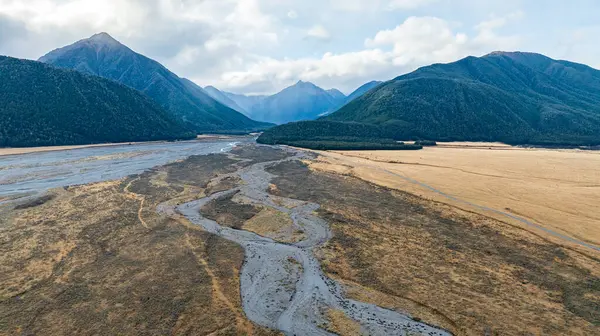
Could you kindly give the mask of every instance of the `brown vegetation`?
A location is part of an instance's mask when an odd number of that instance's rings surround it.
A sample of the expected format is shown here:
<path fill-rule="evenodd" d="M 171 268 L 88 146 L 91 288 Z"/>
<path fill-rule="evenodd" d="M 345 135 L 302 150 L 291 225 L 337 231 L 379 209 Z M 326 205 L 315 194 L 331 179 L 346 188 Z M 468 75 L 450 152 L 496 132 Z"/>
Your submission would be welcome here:
<path fill-rule="evenodd" d="M 322 328 L 338 335 L 351 336 L 359 336 L 363 335 L 361 331 L 361 325 L 357 322 L 351 319 L 345 315 L 343 311 L 332 309 L 328 309 L 326 314 L 328 321 L 327 325 L 324 325 Z"/>
<path fill-rule="evenodd" d="M 222 154 L 192 158 L 119 181 L 105 182 L 54 190 L 47 196 L 33 200 L 17 208 L 8 204 L 0 205 L 0 305 L 0 335 L 122 335 L 238 335 L 266 335 L 275 333 L 254 325 L 246 319 L 241 308 L 239 289 L 239 273 L 243 260 L 243 249 L 237 245 L 202 231 L 181 218 L 161 216 L 156 211 L 156 206 L 163 201 L 181 202 L 204 196 L 204 189 L 215 175 L 229 173 L 239 168 L 242 162 Z"/>
<path fill-rule="evenodd" d="M 252 218 L 260 212 L 260 208 L 253 205 L 234 202 L 232 199 L 234 195 L 232 194 L 214 200 L 205 205 L 202 209 L 202 213 L 205 217 L 213 220 L 224 226 L 236 229 L 241 229 L 245 222 Z"/>
<path fill-rule="evenodd" d="M 461 202 L 456 199 L 521 217 L 540 226 L 600 247 L 600 219 L 596 206 L 600 201 L 600 176 L 597 172 L 600 162 L 600 151 L 527 149 L 495 144 L 472 143 L 441 143 L 436 147 L 426 148 L 420 152 L 384 151 L 343 152 L 336 153 L 324 152 L 317 163 L 310 165 L 316 169 L 353 175 L 370 182 L 408 192 L 508 222 L 552 239 L 545 232 L 503 215 Z M 409 179 L 421 182 L 456 198 L 452 199 L 439 194 Z M 569 240 L 561 240 L 561 244 L 570 244 Z"/>
<path fill-rule="evenodd" d="M 526 231 L 488 217 L 465 211 L 444 204 L 428 201 L 410 194 L 381 187 L 351 177 L 313 171 L 298 163 L 283 163 L 269 170 L 280 176 L 273 181 L 278 195 L 320 203 L 323 207 L 318 213 L 330 223 L 335 237 L 319 253 L 327 274 L 346 282 L 350 296 L 408 312 L 424 321 L 445 327 L 458 335 L 500 334 L 505 335 L 543 334 L 548 335 L 589 335 L 599 333 L 600 260 L 561 247 Z"/>

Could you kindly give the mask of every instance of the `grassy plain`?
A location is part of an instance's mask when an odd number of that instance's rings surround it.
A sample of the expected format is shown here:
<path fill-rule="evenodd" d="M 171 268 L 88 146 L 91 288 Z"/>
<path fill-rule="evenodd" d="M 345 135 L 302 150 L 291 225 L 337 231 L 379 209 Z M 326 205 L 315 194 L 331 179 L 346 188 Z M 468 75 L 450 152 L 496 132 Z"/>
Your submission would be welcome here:
<path fill-rule="evenodd" d="M 320 162 L 313 164 L 313 168 L 353 175 L 377 184 L 409 192 L 426 198 L 456 206 L 520 226 L 546 236 L 546 232 L 527 225 L 511 217 L 481 208 L 486 207 L 520 217 L 540 226 L 600 247 L 600 213 L 596 207 L 600 202 L 600 151 L 532 149 L 518 148 L 500 144 L 472 143 L 446 143 L 436 147 L 427 147 L 420 151 L 377 151 L 321 152 Z M 448 198 L 415 182 L 421 182 L 455 198 Z M 463 200 L 482 207 L 465 204 Z M 564 244 L 571 244 L 564 239 Z"/>
<path fill-rule="evenodd" d="M 276 195 L 319 203 L 322 207 L 317 213 L 330 223 L 335 237 L 317 253 L 326 273 L 345 284 L 347 292 L 352 298 L 405 312 L 426 322 L 446 328 L 456 335 L 592 335 L 600 333 L 600 260 L 595 257 L 562 247 L 537 235 L 489 217 L 462 210 L 456 207 L 418 197 L 412 194 L 376 185 L 348 175 L 324 172 L 296 163 L 282 163 L 269 171 L 278 176 L 272 182 L 277 187 L 270 190 Z"/>

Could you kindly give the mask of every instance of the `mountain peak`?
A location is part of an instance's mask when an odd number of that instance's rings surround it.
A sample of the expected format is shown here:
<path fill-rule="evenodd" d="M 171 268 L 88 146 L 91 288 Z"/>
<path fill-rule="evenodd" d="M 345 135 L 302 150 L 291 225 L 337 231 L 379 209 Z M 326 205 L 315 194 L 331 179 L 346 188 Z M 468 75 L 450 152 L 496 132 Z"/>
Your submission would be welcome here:
<path fill-rule="evenodd" d="M 95 34 L 94 35 L 84 41 L 92 42 L 96 44 L 109 45 L 121 45 L 121 43 L 119 42 L 107 33 L 106 32 L 103 32 Z"/>
<path fill-rule="evenodd" d="M 499 56 L 515 57 L 520 56 L 537 56 L 547 58 L 546 56 L 536 53 L 531 52 L 513 51 L 494 51 L 484 56 L 484 57 Z"/>
<path fill-rule="evenodd" d="M 345 100 L 347 97 L 340 91 L 337 89 L 333 88 L 325 91 L 335 99 L 340 100 Z"/>
<path fill-rule="evenodd" d="M 310 82 L 307 82 L 300 80 L 293 86 L 306 87 L 317 87 L 316 85 Z"/>

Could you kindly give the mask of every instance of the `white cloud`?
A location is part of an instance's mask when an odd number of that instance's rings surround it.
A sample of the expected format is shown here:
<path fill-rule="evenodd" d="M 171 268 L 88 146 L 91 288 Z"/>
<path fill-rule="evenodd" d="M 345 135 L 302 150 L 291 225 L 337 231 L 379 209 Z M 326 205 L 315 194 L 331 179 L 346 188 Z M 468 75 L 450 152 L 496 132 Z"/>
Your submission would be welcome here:
<path fill-rule="evenodd" d="M 244 71 L 227 72 L 222 75 L 220 84 L 236 91 L 242 91 L 246 88 L 253 87 L 258 90 L 249 92 L 258 94 L 278 90 L 300 79 L 317 83 L 326 87 L 338 86 L 341 80 L 350 84 L 341 88 L 346 89 L 362 83 L 363 79 L 386 71 L 389 67 L 390 54 L 378 49 L 371 49 L 360 51 L 340 54 L 326 53 L 320 58 L 282 59 L 264 58 L 251 65 Z"/>
<path fill-rule="evenodd" d="M 0 54 L 35 59 L 49 51 L 101 31 L 106 31 L 135 50 L 159 61 L 179 75 L 193 79 L 200 84 L 211 84 L 234 91 L 271 93 L 300 79 L 313 81 L 325 87 L 336 87 L 348 91 L 365 82 L 375 79 L 389 79 L 418 67 L 435 62 L 449 62 L 468 55 L 480 55 L 496 50 L 513 50 L 525 47 L 529 51 L 545 52 L 551 56 L 585 62 L 599 67 L 600 50 L 596 42 L 598 29 L 592 16 L 585 22 L 576 17 L 577 11 L 584 17 L 593 10 L 575 1 L 571 7 L 571 24 L 558 20 L 566 9 L 559 0 L 547 0 L 545 11 L 538 11 L 535 4 L 518 0 L 361 0 L 111 0 L 0 0 Z M 525 11 L 532 16 L 522 21 Z M 510 13 L 506 15 L 490 15 L 490 13 Z"/>
<path fill-rule="evenodd" d="M 600 25 L 591 25 L 587 26 L 582 26 L 563 32 L 558 41 L 548 50 L 546 52 L 549 56 L 560 59 L 570 60 L 577 59 L 586 64 L 597 69 L 600 69 L 600 46 L 597 42 L 597 37 L 600 36 Z"/>
<path fill-rule="evenodd" d="M 365 41 L 366 49 L 347 53 L 326 53 L 319 58 L 282 59 L 264 58 L 248 66 L 246 70 L 226 72 L 220 78 L 220 85 L 236 91 L 243 91 L 247 88 L 255 88 L 254 93 L 270 92 L 288 85 L 299 79 L 313 82 L 324 87 L 336 87 L 347 92 L 367 81 L 375 79 L 389 79 L 422 66 L 438 62 L 451 62 L 472 54 L 478 55 L 499 49 L 510 49 L 516 46 L 519 40 L 517 36 L 503 36 L 495 33 L 494 28 L 500 28 L 500 25 L 491 26 L 479 23 L 475 29 L 477 34 L 470 36 L 463 32 L 454 31 L 453 25 L 442 19 L 434 17 L 410 17 L 393 29 L 381 31 Z"/>
<path fill-rule="evenodd" d="M 503 27 L 504 26 L 511 21 L 519 20 L 524 18 L 525 14 L 521 11 L 516 11 L 504 16 L 498 17 L 494 15 L 488 20 L 481 22 L 475 27 L 480 30 L 491 30 Z"/>
<path fill-rule="evenodd" d="M 463 53 L 469 38 L 463 33 L 458 33 L 454 32 L 447 21 L 433 17 L 410 17 L 402 24 L 391 30 L 386 30 L 378 32 L 373 39 L 367 39 L 364 44 L 368 47 L 387 46 L 391 46 L 393 51 L 393 64 L 401 66 L 409 66 L 413 64 L 423 64 L 429 62 L 449 61 L 460 57 Z"/>
<path fill-rule="evenodd" d="M 319 24 L 312 27 L 308 30 L 307 35 L 309 37 L 310 37 L 322 40 L 327 40 L 331 38 L 331 36 L 329 32 L 326 28 Z"/>

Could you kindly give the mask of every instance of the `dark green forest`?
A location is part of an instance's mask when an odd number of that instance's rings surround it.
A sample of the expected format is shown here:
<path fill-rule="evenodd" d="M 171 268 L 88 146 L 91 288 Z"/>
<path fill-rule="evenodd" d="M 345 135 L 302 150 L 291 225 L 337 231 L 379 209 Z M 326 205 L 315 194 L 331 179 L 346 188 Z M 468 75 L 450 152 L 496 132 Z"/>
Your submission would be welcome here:
<path fill-rule="evenodd" d="M 140 92 L 113 81 L 80 73 L 72 70 L 59 69 L 43 63 L 0 56 L 0 135 L 0 147 L 19 147 L 65 145 L 117 142 L 190 139 L 196 136 L 176 121 L 171 115 L 152 100 Z"/>
<path fill-rule="evenodd" d="M 422 149 L 422 145 L 408 145 L 387 137 L 386 130 L 380 126 L 349 122 L 336 122 L 319 120 L 317 121 L 305 121 L 290 123 L 265 131 L 256 141 L 263 144 L 278 145 L 287 145 L 312 149 L 325 150 L 415 150 Z"/>
<path fill-rule="evenodd" d="M 317 122 L 330 121 L 361 123 L 349 127 L 325 127 L 308 123 L 292 126 L 296 140 L 312 140 L 314 136 L 337 136 L 346 131 L 360 131 L 360 136 L 401 140 L 464 141 L 499 141 L 511 144 L 527 144 L 549 146 L 587 146 L 600 144 L 600 71 L 580 64 L 553 60 L 542 55 L 527 53 L 494 53 L 480 58 L 469 57 L 454 63 L 428 66 L 380 85 L 328 116 L 322 118 Z M 277 130 L 286 126 L 280 126 L 268 132 L 271 137 L 289 137 L 288 133 Z"/>

